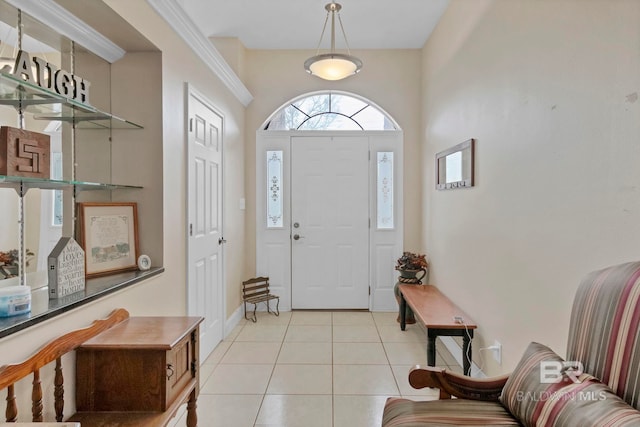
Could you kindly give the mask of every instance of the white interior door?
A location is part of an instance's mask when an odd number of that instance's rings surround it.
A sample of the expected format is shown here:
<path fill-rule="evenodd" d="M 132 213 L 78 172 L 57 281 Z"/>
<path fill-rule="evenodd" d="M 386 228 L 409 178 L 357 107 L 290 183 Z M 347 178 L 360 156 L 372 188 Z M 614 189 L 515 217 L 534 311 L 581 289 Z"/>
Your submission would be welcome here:
<path fill-rule="evenodd" d="M 314 136 L 310 137 L 293 137 L 291 141 L 291 205 L 292 309 L 369 309 L 369 146 L 367 137 Z"/>
<path fill-rule="evenodd" d="M 222 204 L 223 118 L 216 113 L 205 99 L 189 88 L 188 105 L 189 126 L 188 139 L 188 159 L 189 163 L 188 196 L 189 237 L 188 252 L 188 315 L 205 317 L 200 329 L 200 361 L 204 361 L 222 339 L 224 327 L 223 323 L 224 313 L 222 230 Z"/>

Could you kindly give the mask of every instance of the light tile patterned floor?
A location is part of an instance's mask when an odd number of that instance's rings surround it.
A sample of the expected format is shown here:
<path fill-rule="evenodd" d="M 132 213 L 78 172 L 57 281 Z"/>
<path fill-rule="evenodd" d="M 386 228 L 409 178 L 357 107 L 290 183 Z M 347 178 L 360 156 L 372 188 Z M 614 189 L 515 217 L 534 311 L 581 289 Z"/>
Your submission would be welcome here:
<path fill-rule="evenodd" d="M 420 325 L 408 325 L 406 331 L 400 331 L 395 313 L 294 311 L 284 312 L 278 317 L 262 312 L 258 314 L 258 322 L 242 321 L 226 340 L 220 343 L 201 369 L 201 390 L 198 402 L 199 427 L 366 427 L 379 426 L 385 401 L 389 396 L 400 396 L 418 400 L 437 399 L 437 391 L 429 389 L 415 390 L 408 384 L 407 373 L 414 364 L 426 364 L 426 333 Z M 461 373 L 462 369 L 444 346 L 438 340 L 436 365 Z M 174 426 L 185 426 L 185 420 L 183 412 L 174 422 Z"/>

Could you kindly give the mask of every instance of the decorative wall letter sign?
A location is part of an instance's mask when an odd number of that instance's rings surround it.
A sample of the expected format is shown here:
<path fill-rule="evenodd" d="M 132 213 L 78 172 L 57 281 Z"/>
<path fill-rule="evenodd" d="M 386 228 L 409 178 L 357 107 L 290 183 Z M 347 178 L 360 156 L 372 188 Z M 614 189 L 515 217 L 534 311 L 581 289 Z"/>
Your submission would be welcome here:
<path fill-rule="evenodd" d="M 63 96 L 85 104 L 89 104 L 89 90 L 91 82 L 64 70 L 59 69 L 41 58 L 33 57 L 25 51 L 19 49 L 13 69 L 10 73 L 17 78 L 37 85 L 46 89 L 53 90 L 57 93 Z M 33 72 L 32 66 L 35 66 L 35 75 Z M 3 73 L 6 69 L 3 67 Z"/>

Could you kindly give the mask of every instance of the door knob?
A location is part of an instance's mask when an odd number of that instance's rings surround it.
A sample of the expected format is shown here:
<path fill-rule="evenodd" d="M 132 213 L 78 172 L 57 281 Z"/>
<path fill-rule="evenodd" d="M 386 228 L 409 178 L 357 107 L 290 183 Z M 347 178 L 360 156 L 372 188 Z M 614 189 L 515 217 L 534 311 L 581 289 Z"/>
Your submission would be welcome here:
<path fill-rule="evenodd" d="M 293 237 L 293 239 L 297 241 L 298 240 L 303 238 L 305 237 L 298 235 L 300 234 L 294 234 Z"/>

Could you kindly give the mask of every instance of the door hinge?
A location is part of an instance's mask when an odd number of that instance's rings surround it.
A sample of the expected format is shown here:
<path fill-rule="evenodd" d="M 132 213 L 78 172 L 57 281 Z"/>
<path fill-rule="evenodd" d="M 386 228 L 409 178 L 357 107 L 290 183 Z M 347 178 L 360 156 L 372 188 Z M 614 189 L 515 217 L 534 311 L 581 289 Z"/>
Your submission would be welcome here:
<path fill-rule="evenodd" d="M 368 291 L 368 295 L 371 295 L 371 288 L 369 285 Z"/>
<path fill-rule="evenodd" d="M 189 131 L 192 132 L 193 130 L 193 118 L 190 118 L 189 121 Z"/>
<path fill-rule="evenodd" d="M 193 236 L 193 225 L 194 224 L 190 223 L 189 228 L 189 235 L 192 236 Z"/>
<path fill-rule="evenodd" d="M 368 221 L 368 227 L 370 230 L 371 226 L 371 218 L 369 218 Z"/>

